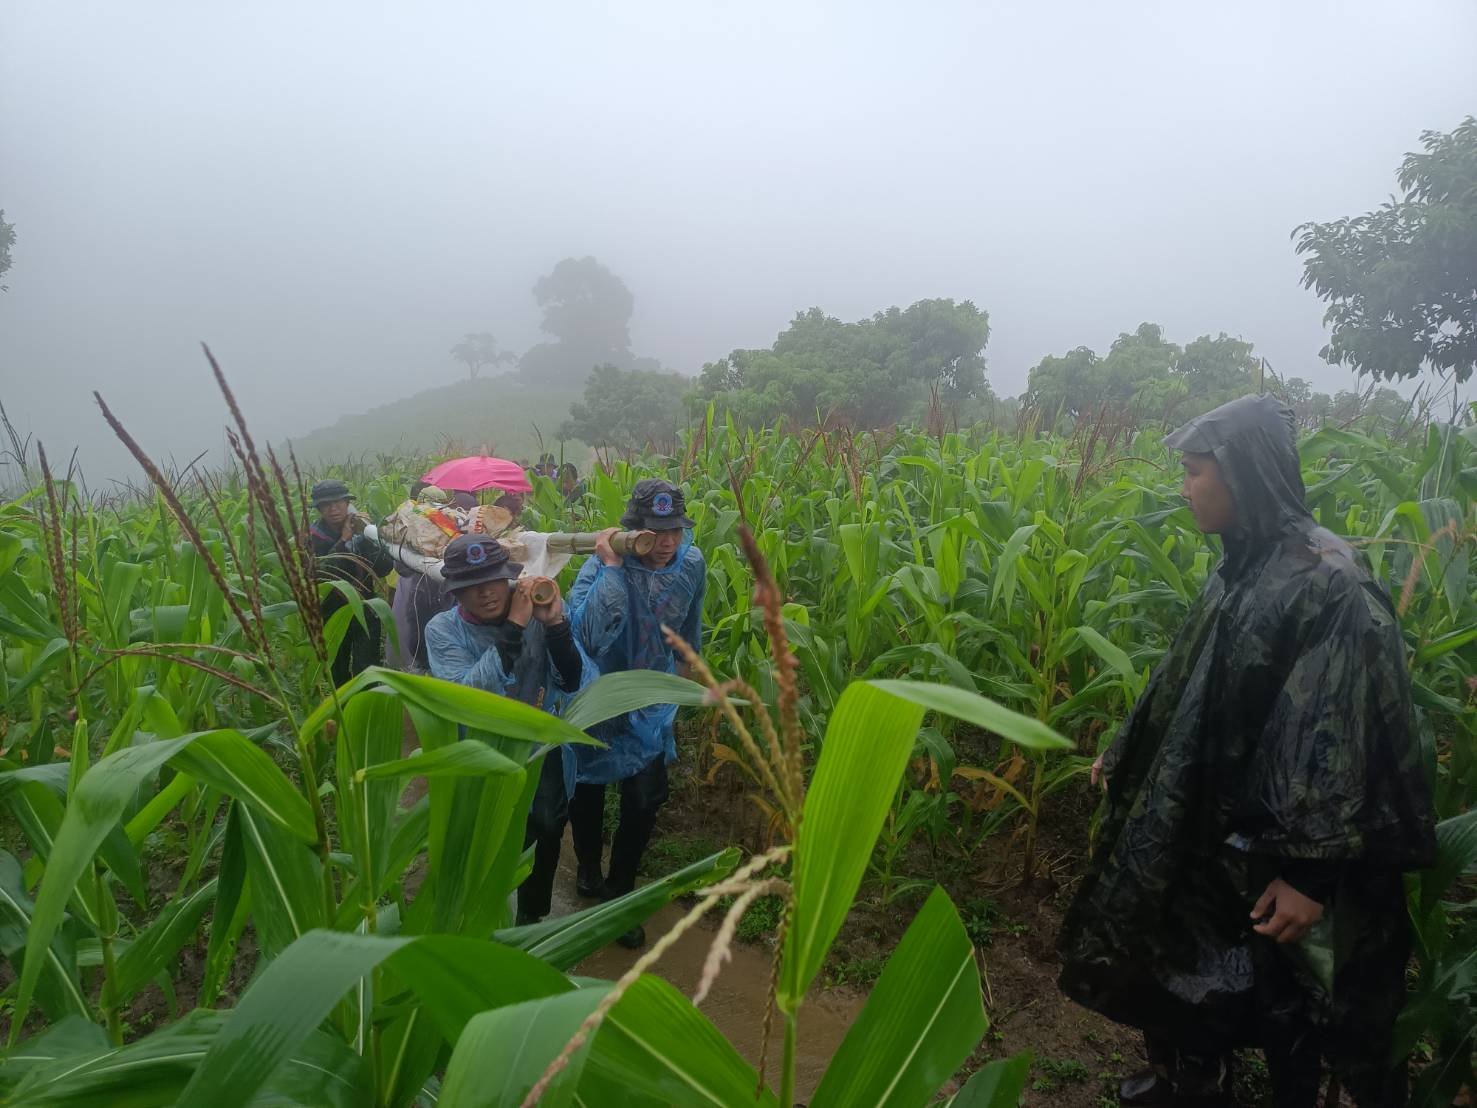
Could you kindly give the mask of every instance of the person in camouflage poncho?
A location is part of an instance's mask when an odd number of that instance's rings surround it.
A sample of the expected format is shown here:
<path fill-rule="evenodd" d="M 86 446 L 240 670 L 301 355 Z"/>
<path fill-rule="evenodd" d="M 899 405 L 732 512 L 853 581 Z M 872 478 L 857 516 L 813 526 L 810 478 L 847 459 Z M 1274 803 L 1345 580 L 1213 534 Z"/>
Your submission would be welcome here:
<path fill-rule="evenodd" d="M 1124 1103 L 1227 1103 L 1227 1053 L 1236 1046 L 1263 1047 L 1278 1105 L 1314 1105 L 1325 1055 L 1363 1108 L 1404 1104 L 1406 1066 L 1391 1059 L 1393 1023 L 1402 1003 L 1409 944 L 1401 871 L 1432 864 L 1436 845 L 1428 772 L 1413 725 L 1404 645 L 1392 603 L 1348 544 L 1313 521 L 1305 506 L 1291 412 L 1265 396 L 1239 399 L 1194 420 L 1166 440 L 1184 454 L 1186 497 L 1202 531 L 1221 534 L 1225 553 L 1127 721 L 1093 771 L 1105 779 L 1106 807 L 1092 860 L 1063 925 L 1061 986 L 1077 1002 L 1144 1031 L 1153 1071 L 1123 1083 Z"/>

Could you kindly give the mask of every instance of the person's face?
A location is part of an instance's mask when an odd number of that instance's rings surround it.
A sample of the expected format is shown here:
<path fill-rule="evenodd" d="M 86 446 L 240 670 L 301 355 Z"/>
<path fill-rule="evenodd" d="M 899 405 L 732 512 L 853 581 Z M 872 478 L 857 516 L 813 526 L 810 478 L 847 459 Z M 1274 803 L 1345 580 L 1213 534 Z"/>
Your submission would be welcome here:
<path fill-rule="evenodd" d="M 507 580 L 493 580 L 458 590 L 456 594 L 457 601 L 473 617 L 484 622 L 499 622 L 505 617 L 509 609 L 511 594 L 511 583 Z"/>
<path fill-rule="evenodd" d="M 318 506 L 320 516 L 329 529 L 336 531 L 341 530 L 349 515 L 349 503 L 347 499 L 324 502 Z"/>
<path fill-rule="evenodd" d="M 670 564 L 681 542 L 682 530 L 674 529 L 655 531 L 656 540 L 651 552 L 641 556 L 641 561 L 649 568 L 661 568 Z"/>
<path fill-rule="evenodd" d="M 525 497 L 523 493 L 517 492 L 505 492 L 494 502 L 495 506 L 501 507 L 507 510 L 515 522 L 519 517 L 524 507 Z"/>
<path fill-rule="evenodd" d="M 1222 478 L 1219 466 L 1213 455 L 1188 453 L 1182 457 L 1184 476 L 1181 493 L 1188 503 L 1197 526 L 1204 534 L 1221 534 L 1231 529 L 1236 523 L 1236 510 L 1231 491 Z"/>

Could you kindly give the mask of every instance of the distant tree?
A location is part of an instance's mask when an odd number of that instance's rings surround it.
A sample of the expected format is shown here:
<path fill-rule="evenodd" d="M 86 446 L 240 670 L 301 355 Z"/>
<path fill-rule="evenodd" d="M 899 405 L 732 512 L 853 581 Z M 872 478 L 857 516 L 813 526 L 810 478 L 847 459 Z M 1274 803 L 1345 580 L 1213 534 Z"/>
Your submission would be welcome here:
<path fill-rule="evenodd" d="M 453 358 L 466 366 L 471 379 L 479 378 L 482 367 L 509 364 L 517 360 L 516 355 L 500 349 L 496 337 L 489 333 L 469 333 L 449 351 Z"/>
<path fill-rule="evenodd" d="M 989 336 L 988 316 L 969 301 L 922 300 L 903 310 L 895 307 L 858 322 L 846 323 L 816 307 L 798 314 L 769 350 L 735 350 L 726 357 L 705 365 L 699 380 L 699 392 L 745 423 L 836 421 L 870 428 L 896 422 L 927 402 L 931 388 L 950 401 L 990 396 L 982 351 Z"/>
<path fill-rule="evenodd" d="M 1404 195 L 1365 215 L 1324 223 L 1309 222 L 1295 229 L 1298 253 L 1305 256 L 1303 283 L 1330 304 L 1324 316 L 1332 335 L 1321 353 L 1324 359 L 1378 379 L 1413 378 L 1426 366 L 1466 382 L 1477 367 L 1477 118 L 1469 116 L 1454 132 L 1427 131 L 1420 136 L 1425 153 L 1408 153 L 1397 176 Z"/>
<path fill-rule="evenodd" d="M 675 448 L 679 431 L 686 424 L 684 398 L 692 382 L 680 374 L 642 370 L 624 370 L 609 364 L 595 367 L 587 380 L 582 400 L 571 405 L 569 420 L 559 429 L 560 438 L 576 439 L 597 447 L 612 447 L 624 452 L 636 451 L 650 446 L 660 451 L 668 452 Z"/>
<path fill-rule="evenodd" d="M 1204 411 L 1255 389 L 1257 360 L 1252 354 L 1252 344 L 1222 333 L 1218 337 L 1201 336 L 1183 348 L 1165 339 L 1161 326 L 1145 322 L 1133 332 L 1120 334 L 1103 358 L 1087 347 L 1079 347 L 1062 356 L 1047 356 L 1029 372 L 1026 402 L 1049 420 L 1081 418 L 1105 407 L 1167 420 Z"/>
<path fill-rule="evenodd" d="M 1075 418 L 1085 412 L 1098 408 L 1102 404 L 1101 387 L 1097 371 L 1100 358 L 1089 347 L 1081 346 L 1061 356 L 1048 356 L 1029 371 L 1026 401 L 1049 420 L 1064 416 Z"/>
<path fill-rule="evenodd" d="M 556 341 L 536 345 L 525 354 L 519 365 L 525 378 L 578 385 L 584 381 L 596 365 L 610 365 L 623 369 L 632 369 L 636 360 L 631 351 L 629 328 L 635 300 L 624 282 L 593 257 L 561 260 L 549 274 L 539 279 L 532 291 L 543 313 L 542 330 Z"/>
<path fill-rule="evenodd" d="M 4 221 L 4 210 L 0 208 L 0 276 L 4 275 L 11 267 L 12 262 L 11 249 L 16 239 L 14 225 Z M 0 285 L 0 291 L 7 290 L 8 286 Z"/>

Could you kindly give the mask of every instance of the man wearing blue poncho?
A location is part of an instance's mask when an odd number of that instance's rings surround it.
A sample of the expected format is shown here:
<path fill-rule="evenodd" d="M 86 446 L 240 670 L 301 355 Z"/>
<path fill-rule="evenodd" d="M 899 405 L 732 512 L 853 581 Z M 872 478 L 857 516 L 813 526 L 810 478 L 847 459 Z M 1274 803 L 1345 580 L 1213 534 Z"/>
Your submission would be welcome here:
<path fill-rule="evenodd" d="M 706 570 L 704 557 L 691 540 L 683 490 L 664 480 L 648 479 L 637 482 L 620 523 L 623 528 L 654 531 L 658 541 L 647 555 L 616 555 L 608 542 L 614 528 L 602 535 L 596 554 L 583 565 L 567 599 L 571 621 L 580 644 L 602 674 L 638 669 L 678 672 L 677 658 L 661 632 L 665 624 L 700 651 Z M 603 749 L 580 747 L 575 753 L 576 779 L 569 814 L 578 865 L 577 892 L 586 897 L 613 898 L 631 891 L 658 812 L 668 795 L 667 763 L 675 759 L 675 705 L 656 705 L 617 717 L 592 732 L 608 745 Z M 613 840 L 608 871 L 602 876 L 601 857 L 605 786 L 620 783 L 621 815 Z M 636 948 L 644 943 L 644 930 L 638 926 L 620 938 L 622 945 Z"/>
<path fill-rule="evenodd" d="M 523 566 L 511 561 L 507 550 L 496 539 L 464 534 L 452 540 L 444 551 L 444 589 L 455 597 L 455 606 L 432 617 L 425 631 L 430 670 L 434 676 L 512 698 L 557 714 L 569 696 L 595 679 L 595 669 L 574 637 L 556 586 L 548 604 L 533 603 L 533 584 L 548 579 L 519 577 Z M 526 827 L 525 844 L 535 846 L 533 871 L 517 891 L 519 925 L 535 922 L 548 914 L 567 810 L 565 749 L 556 745 L 546 754 Z"/>

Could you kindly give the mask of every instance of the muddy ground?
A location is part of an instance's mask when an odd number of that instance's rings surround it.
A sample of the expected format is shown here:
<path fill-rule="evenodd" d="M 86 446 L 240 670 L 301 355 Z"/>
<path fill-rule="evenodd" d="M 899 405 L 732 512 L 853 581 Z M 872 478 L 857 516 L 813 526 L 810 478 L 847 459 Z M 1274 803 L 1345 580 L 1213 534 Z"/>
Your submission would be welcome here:
<path fill-rule="evenodd" d="M 1044 827 L 1042 855 L 1051 873 L 1021 888 L 1018 845 L 1008 835 L 989 840 L 977 855 L 934 859 L 922 843 L 906 855 L 900 870 L 923 877 L 937 871 L 978 946 L 990 1030 L 958 1079 L 989 1061 L 1029 1049 L 1036 1058 L 1023 1103 L 1074 1108 L 1114 1105 L 1118 1080 L 1144 1064 L 1139 1036 L 1067 1001 L 1056 988 L 1055 940 L 1082 848 L 1067 849 L 1051 824 Z M 865 884 L 827 962 L 822 985 L 810 995 L 801 1011 L 798 1094 L 802 1101 L 810 1092 L 927 891 L 923 886 L 884 905 L 876 881 Z M 764 842 L 764 817 L 745 797 L 745 788 L 725 769 L 709 784 L 699 759 L 673 765 L 672 798 L 661 815 L 645 869 L 657 877 L 731 842 L 758 850 Z M 767 918 L 760 903 L 704 1011 L 751 1062 L 756 1065 L 773 945 L 772 912 Z M 685 937 L 656 971 L 689 994 L 695 985 L 713 932 L 701 930 Z M 636 957 L 614 946 L 588 960 L 581 971 L 614 977 Z M 1086 793 L 1077 801 L 1064 801 L 1058 822 L 1082 831 L 1092 803 Z M 647 929 L 652 938 L 681 913 L 673 905 Z M 573 878 L 561 876 L 559 887 L 569 889 Z"/>

